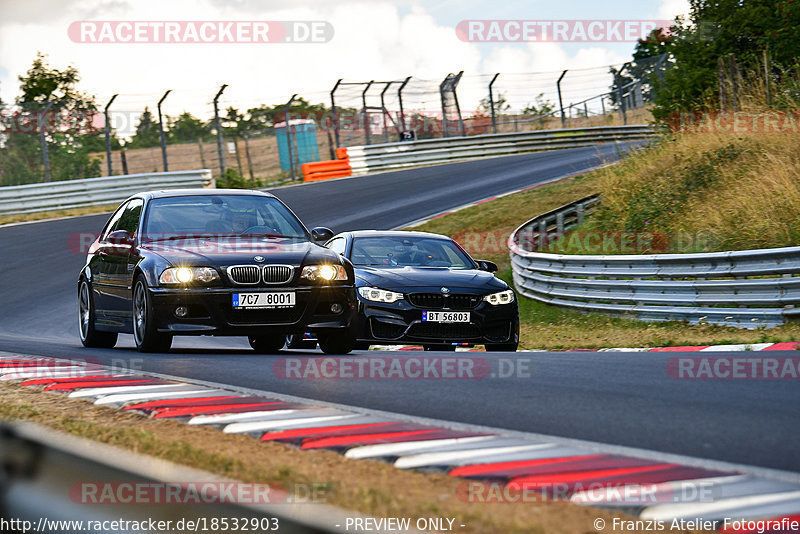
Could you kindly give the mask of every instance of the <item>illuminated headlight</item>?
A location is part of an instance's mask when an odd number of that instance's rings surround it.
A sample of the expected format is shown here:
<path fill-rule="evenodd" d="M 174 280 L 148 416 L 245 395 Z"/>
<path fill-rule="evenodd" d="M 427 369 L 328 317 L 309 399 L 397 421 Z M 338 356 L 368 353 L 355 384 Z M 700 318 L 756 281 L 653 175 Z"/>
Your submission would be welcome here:
<path fill-rule="evenodd" d="M 392 303 L 403 298 L 403 294 L 372 287 L 360 287 L 358 290 L 360 296 L 365 299 L 370 301 L 388 303 Z"/>
<path fill-rule="evenodd" d="M 509 304 L 513 302 L 515 298 L 513 290 L 509 289 L 509 290 L 502 291 L 485 296 L 483 300 L 493 305 Z"/>
<path fill-rule="evenodd" d="M 313 265 L 304 267 L 300 277 L 311 281 L 343 281 L 348 279 L 344 266 L 328 264 L 323 264 L 321 265 Z"/>
<path fill-rule="evenodd" d="M 215 269 L 208 267 L 171 267 L 162 272 L 159 278 L 159 283 L 164 285 L 187 284 L 194 282 L 203 283 L 209 283 L 219 279 L 218 273 Z"/>

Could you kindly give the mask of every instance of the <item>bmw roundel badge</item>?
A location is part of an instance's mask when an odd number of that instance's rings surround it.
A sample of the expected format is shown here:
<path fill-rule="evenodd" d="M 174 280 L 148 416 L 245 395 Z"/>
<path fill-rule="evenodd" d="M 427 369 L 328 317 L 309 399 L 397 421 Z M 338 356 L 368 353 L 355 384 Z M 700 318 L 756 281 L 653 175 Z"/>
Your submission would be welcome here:
<path fill-rule="evenodd" d="M 449 293 L 450 292 L 449 288 L 445 287 L 442 287 L 441 290 L 442 293 L 445 294 Z"/>
<path fill-rule="evenodd" d="M 255 256 L 254 259 L 257 262 L 262 262 L 266 259 L 264 257 L 259 255 L 260 256 Z"/>

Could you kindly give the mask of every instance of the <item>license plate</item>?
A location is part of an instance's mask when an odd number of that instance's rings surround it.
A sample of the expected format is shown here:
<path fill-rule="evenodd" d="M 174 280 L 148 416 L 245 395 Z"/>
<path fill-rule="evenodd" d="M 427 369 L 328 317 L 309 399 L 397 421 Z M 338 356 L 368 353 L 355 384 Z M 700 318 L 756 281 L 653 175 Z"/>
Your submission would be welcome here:
<path fill-rule="evenodd" d="M 234 293 L 232 296 L 232 305 L 234 309 L 261 309 L 290 308 L 295 306 L 296 300 L 295 292 L 261 292 L 259 293 Z"/>
<path fill-rule="evenodd" d="M 437 312 L 429 311 L 427 312 L 422 312 L 422 321 L 425 322 L 450 323 L 466 323 L 470 322 L 470 312 Z"/>

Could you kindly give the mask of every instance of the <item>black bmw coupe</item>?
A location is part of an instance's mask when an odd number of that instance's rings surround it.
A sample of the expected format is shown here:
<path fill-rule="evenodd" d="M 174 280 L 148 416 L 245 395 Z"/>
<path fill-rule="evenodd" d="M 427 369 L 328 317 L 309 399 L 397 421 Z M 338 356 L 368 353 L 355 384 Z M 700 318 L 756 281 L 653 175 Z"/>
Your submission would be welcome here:
<path fill-rule="evenodd" d="M 202 189 L 149 192 L 131 196 L 115 211 L 89 250 L 87 261 L 78 278 L 80 339 L 86 347 L 114 347 L 119 333 L 133 333 L 137 349 L 144 352 L 168 351 L 175 335 L 244 335 L 257 352 L 276 352 L 284 345 L 287 335 L 314 333 L 325 353 L 348 353 L 355 344 L 356 297 L 353 266 L 348 260 L 320 245 L 334 236 L 328 228 L 314 228 L 310 233 L 293 212 L 272 194 L 256 191 Z"/>
<path fill-rule="evenodd" d="M 518 306 L 513 290 L 503 281 L 492 275 L 498 269 L 494 263 L 483 260 L 473 260 L 463 248 L 449 237 L 430 233 L 401 231 L 358 231 L 337 234 L 325 245 L 354 264 L 359 305 L 358 338 L 360 349 L 372 344 L 422 344 L 426 350 L 454 350 L 456 344 L 484 344 L 489 351 L 516 351 L 520 332 Z"/>

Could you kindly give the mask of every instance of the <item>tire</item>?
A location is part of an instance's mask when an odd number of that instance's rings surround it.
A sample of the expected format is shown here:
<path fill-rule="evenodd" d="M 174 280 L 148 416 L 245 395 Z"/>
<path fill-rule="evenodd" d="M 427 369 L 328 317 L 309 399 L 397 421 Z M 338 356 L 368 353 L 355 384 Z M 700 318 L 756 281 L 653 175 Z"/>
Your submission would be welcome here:
<path fill-rule="evenodd" d="M 435 344 L 431 345 L 423 345 L 424 351 L 439 351 L 454 352 L 456 348 L 455 345 L 449 344 Z"/>
<path fill-rule="evenodd" d="M 354 347 L 354 350 L 369 350 L 371 346 L 371 344 L 367 342 L 357 342 Z"/>
<path fill-rule="evenodd" d="M 305 349 L 312 350 L 316 348 L 317 342 L 314 340 L 306 340 L 303 334 L 287 334 L 285 344 L 287 349 Z"/>
<path fill-rule="evenodd" d="M 115 332 L 105 332 L 97 331 L 95 325 L 95 312 L 91 287 L 86 279 L 81 278 L 78 289 L 79 305 L 79 333 L 82 344 L 86 347 L 91 348 L 113 348 L 117 341 L 119 335 Z"/>
<path fill-rule="evenodd" d="M 269 335 L 264 336 L 248 336 L 248 340 L 254 351 L 260 354 L 274 354 L 279 352 L 283 347 L 286 341 L 285 336 Z"/>
<path fill-rule="evenodd" d="M 144 353 L 169 352 L 173 339 L 172 334 L 158 332 L 156 328 L 152 303 L 145 280 L 142 276 L 137 276 L 134 285 L 132 302 L 133 314 L 133 332 L 137 350 Z"/>
<path fill-rule="evenodd" d="M 507 343 L 503 344 L 489 344 L 485 345 L 486 351 L 491 352 L 516 352 L 518 348 L 518 343 Z"/>
<path fill-rule="evenodd" d="M 356 348 L 356 329 L 354 324 L 340 332 L 333 333 L 319 336 L 319 345 L 321 350 L 327 354 L 347 354 Z"/>

